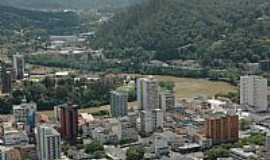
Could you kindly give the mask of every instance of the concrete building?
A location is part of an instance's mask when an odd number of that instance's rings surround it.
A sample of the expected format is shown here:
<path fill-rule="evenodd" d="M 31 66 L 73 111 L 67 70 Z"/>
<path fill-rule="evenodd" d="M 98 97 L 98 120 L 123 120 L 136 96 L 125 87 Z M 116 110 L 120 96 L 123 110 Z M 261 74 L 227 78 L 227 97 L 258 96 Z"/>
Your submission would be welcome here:
<path fill-rule="evenodd" d="M 17 145 L 24 145 L 28 144 L 29 140 L 29 139 L 25 131 L 19 131 L 15 129 L 10 129 L 12 130 L 6 130 L 4 131 L 3 140 L 4 144 L 8 146 Z"/>
<path fill-rule="evenodd" d="M 267 98 L 268 94 L 267 85 L 267 79 L 263 78 L 264 77 L 255 76 L 251 75 L 253 76 L 241 76 L 240 81 L 240 104 L 243 105 L 247 105 L 253 107 L 256 112 L 262 112 L 267 111 L 268 107 L 268 102 Z"/>
<path fill-rule="evenodd" d="M 14 105 L 13 108 L 13 116 L 14 114 L 16 124 L 19 123 L 24 123 L 28 132 L 29 133 L 33 133 L 33 129 L 35 128 L 37 120 L 37 116 L 36 111 L 37 113 L 37 107 L 36 103 L 32 102 L 28 103 L 27 104 L 25 100 L 19 105 Z"/>
<path fill-rule="evenodd" d="M 53 160 L 60 159 L 61 157 L 61 141 L 60 134 L 53 128 L 49 126 L 43 125 L 41 126 L 39 126 L 36 131 L 37 147 L 38 154 L 39 160 Z"/>
<path fill-rule="evenodd" d="M 124 117 L 120 119 L 121 127 L 121 140 L 136 141 L 138 140 L 138 134 L 135 128 L 135 127 L 128 117 Z"/>
<path fill-rule="evenodd" d="M 141 128 L 140 132 L 144 135 L 148 135 L 152 133 L 154 129 L 153 125 L 152 116 L 152 112 L 142 111 L 140 113 L 140 122 Z"/>
<path fill-rule="evenodd" d="M 12 90 L 12 78 L 13 80 L 12 76 L 13 78 L 12 70 L 10 68 L 6 68 L 5 64 L 2 64 L 1 69 L 1 77 L 2 89 L 2 93 L 10 93 Z"/>
<path fill-rule="evenodd" d="M 128 94 L 126 92 L 122 92 L 112 91 L 111 94 L 111 99 L 110 103 L 111 107 L 111 111 L 112 117 L 122 117 L 127 116 L 128 112 Z"/>
<path fill-rule="evenodd" d="M 137 100 L 139 104 L 139 108 L 146 111 L 151 111 L 154 109 L 159 108 L 159 84 L 156 78 L 155 80 L 154 77 L 150 76 L 147 78 L 142 78 L 137 80 Z"/>
<path fill-rule="evenodd" d="M 163 155 L 167 155 L 171 152 L 170 151 L 167 139 L 161 134 L 155 134 L 154 136 L 154 140 L 153 144 L 154 148 L 154 152 L 157 157 L 159 157 Z"/>
<path fill-rule="evenodd" d="M 78 133 L 78 106 L 76 105 L 65 104 L 61 106 L 60 105 L 61 110 L 60 117 L 60 130 L 62 138 L 69 142 L 70 143 L 75 143 Z"/>
<path fill-rule="evenodd" d="M 23 160 L 23 159 L 18 149 L 13 148 L 15 147 L 10 147 L 2 146 L 0 148 L 0 160 Z"/>
<path fill-rule="evenodd" d="M 154 130 L 161 129 L 162 131 L 163 127 L 163 121 L 164 117 L 163 113 L 165 113 L 160 109 L 154 109 L 152 113 L 153 128 L 156 129 Z"/>
<path fill-rule="evenodd" d="M 154 132 L 159 130 L 159 131 L 163 129 L 163 121 L 164 117 L 163 112 L 161 109 L 155 109 L 151 111 L 144 111 L 144 110 L 140 112 L 140 122 L 141 128 L 140 132 L 144 135 L 147 136 Z"/>
<path fill-rule="evenodd" d="M 25 64 L 23 55 L 16 54 L 14 55 L 13 56 L 13 67 L 15 71 L 15 75 L 16 79 L 20 80 L 24 78 L 24 74 Z"/>
<path fill-rule="evenodd" d="M 237 115 L 221 115 L 223 116 L 217 115 L 215 115 L 208 118 L 205 123 L 205 134 L 206 138 L 211 139 L 213 144 L 218 144 L 228 142 L 234 142 L 238 140 L 239 138 L 239 119 Z"/>
<path fill-rule="evenodd" d="M 230 157 L 231 157 L 235 160 L 242 160 L 253 159 L 257 159 L 258 157 L 255 153 L 248 151 L 243 150 L 245 149 L 239 148 L 234 148 L 230 149 Z"/>
<path fill-rule="evenodd" d="M 266 159 L 268 158 L 269 160 L 270 156 L 270 132 L 268 132 L 266 136 L 265 147 L 266 155 L 265 153 Z"/>
<path fill-rule="evenodd" d="M 170 110 L 174 108 L 175 108 L 175 94 L 171 91 L 164 91 L 160 93 L 159 99 L 159 103 L 160 107 L 158 107 L 164 111 L 169 110 Z"/>

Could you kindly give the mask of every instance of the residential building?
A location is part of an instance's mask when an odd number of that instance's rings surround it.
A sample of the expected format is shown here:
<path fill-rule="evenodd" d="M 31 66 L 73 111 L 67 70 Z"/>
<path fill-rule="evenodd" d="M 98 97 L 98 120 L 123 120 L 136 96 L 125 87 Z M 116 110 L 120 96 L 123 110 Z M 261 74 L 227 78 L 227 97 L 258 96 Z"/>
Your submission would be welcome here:
<path fill-rule="evenodd" d="M 167 138 L 165 137 L 161 134 L 155 134 L 154 137 L 154 143 L 153 141 L 154 148 L 154 152 L 157 157 L 159 157 L 163 155 L 167 155 L 171 152 L 170 151 L 168 143 Z"/>
<path fill-rule="evenodd" d="M 154 109 L 152 112 L 152 119 L 153 127 L 155 130 L 160 129 L 162 130 L 163 128 L 163 121 L 164 117 L 163 113 L 165 113 L 160 109 Z"/>
<path fill-rule="evenodd" d="M 36 119 L 36 115 L 37 107 L 36 103 L 32 102 L 28 103 L 26 103 L 26 100 L 22 100 L 24 101 L 19 105 L 13 105 L 13 114 L 15 118 L 15 122 L 18 123 L 25 123 L 27 125 L 31 126 L 33 128 L 35 127 Z"/>
<path fill-rule="evenodd" d="M 13 67 L 15 71 L 15 75 L 16 79 L 20 80 L 24 78 L 24 74 L 25 64 L 23 55 L 16 54 L 14 55 L 13 56 Z"/>
<path fill-rule="evenodd" d="M 60 159 L 61 155 L 61 141 L 60 134 L 53 128 L 49 126 L 45 125 L 41 125 L 40 127 L 39 125 L 36 131 L 37 147 L 37 148 L 39 160 L 55 160 Z"/>
<path fill-rule="evenodd" d="M 267 98 L 268 94 L 267 85 L 267 79 L 266 79 L 262 77 L 252 75 L 250 76 L 241 76 L 240 81 L 240 104 L 243 105 L 247 105 L 253 107 L 256 112 L 262 112 L 267 111 L 268 107 L 268 102 Z"/>
<path fill-rule="evenodd" d="M 75 143 L 78 133 L 78 106 L 76 105 L 65 104 L 61 106 L 60 121 L 60 130 L 62 138 L 69 142 L 70 143 Z"/>
<path fill-rule="evenodd" d="M 138 139 L 138 134 L 136 130 L 134 125 L 132 123 L 128 117 L 124 117 L 120 119 L 121 127 L 121 140 L 137 141 Z"/>
<path fill-rule="evenodd" d="M 10 130 L 6 130 L 4 131 L 3 140 L 4 144 L 8 146 L 17 145 L 24 145 L 28 144 L 29 140 L 29 139 L 25 131 L 21 131 L 14 129 L 8 129 Z"/>
<path fill-rule="evenodd" d="M 140 112 L 140 122 L 141 128 L 140 132 L 144 135 L 146 136 L 149 135 L 155 131 L 159 131 L 163 129 L 163 118 L 164 120 L 163 111 L 160 109 L 155 109 L 151 111 L 144 111 L 144 110 Z"/>
<path fill-rule="evenodd" d="M 127 116 L 128 110 L 128 94 L 125 92 L 112 91 L 111 94 L 111 101 L 110 103 L 111 107 L 111 111 L 112 117 L 122 117 Z"/>
<path fill-rule="evenodd" d="M 266 153 L 265 154 L 265 158 L 268 159 L 270 158 L 270 133 L 269 131 L 266 135 L 265 148 Z"/>
<path fill-rule="evenodd" d="M 150 76 L 147 78 L 141 78 L 137 80 L 137 100 L 139 104 L 139 108 L 147 111 L 151 111 L 154 109 L 159 108 L 159 85 L 158 80 L 153 77 L 154 76 Z"/>
<path fill-rule="evenodd" d="M 230 157 L 231 157 L 235 160 L 242 160 L 253 159 L 257 159 L 258 157 L 255 153 L 248 151 L 243 150 L 245 149 L 239 148 L 234 148 L 230 149 Z"/>
<path fill-rule="evenodd" d="M 140 132 L 144 135 L 148 135 L 152 133 L 154 129 L 152 128 L 154 128 L 153 125 L 152 116 L 152 112 L 142 111 L 140 113 L 140 122 L 141 128 Z"/>
<path fill-rule="evenodd" d="M 164 91 L 160 93 L 159 99 L 160 105 L 159 103 L 160 107 L 158 107 L 164 111 L 169 110 L 176 108 L 175 107 L 175 95 L 173 91 Z"/>
<path fill-rule="evenodd" d="M 205 134 L 206 138 L 211 139 L 213 144 L 218 144 L 226 142 L 234 142 L 238 140 L 239 136 L 239 120 L 238 115 L 213 115 L 208 118 L 205 123 Z"/>
<path fill-rule="evenodd" d="M 2 93 L 10 93 L 12 89 L 12 76 L 13 78 L 12 70 L 10 68 L 6 68 L 5 64 L 2 64 L 1 69 L 1 77 L 2 89 Z"/>
<path fill-rule="evenodd" d="M 15 147 L 10 147 L 2 146 L 0 148 L 0 160 L 23 160 L 23 159 L 18 149 L 13 148 Z"/>

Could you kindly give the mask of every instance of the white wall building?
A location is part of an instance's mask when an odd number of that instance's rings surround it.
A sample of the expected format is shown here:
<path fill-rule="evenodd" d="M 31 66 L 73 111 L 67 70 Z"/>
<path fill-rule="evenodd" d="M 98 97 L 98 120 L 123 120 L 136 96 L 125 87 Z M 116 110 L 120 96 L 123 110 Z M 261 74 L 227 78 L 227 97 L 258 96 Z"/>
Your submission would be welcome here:
<path fill-rule="evenodd" d="M 263 78 L 264 77 L 255 76 L 251 75 L 253 76 L 241 76 L 240 81 L 240 104 L 243 105 L 253 106 L 256 112 L 262 112 L 267 111 L 268 107 L 268 103 L 267 98 L 268 94 L 267 85 L 267 79 Z"/>
<path fill-rule="evenodd" d="M 155 134 L 154 137 L 154 144 L 153 142 L 154 147 L 154 151 L 155 155 L 159 157 L 159 156 L 164 155 L 168 155 L 169 153 L 169 147 L 167 139 L 161 134 Z"/>
<path fill-rule="evenodd" d="M 154 109 L 159 108 L 159 85 L 158 80 L 151 76 L 147 77 L 149 78 L 142 78 L 137 80 L 137 99 L 139 104 L 139 108 L 148 111 L 150 111 Z"/>
<path fill-rule="evenodd" d="M 23 102 L 22 104 L 18 105 L 13 105 L 13 114 L 15 118 L 15 122 L 17 123 L 21 122 L 22 123 L 26 123 L 27 121 L 27 119 L 29 115 L 29 113 L 34 112 L 36 112 L 37 108 L 37 107 L 36 103 L 30 102 L 31 103 L 27 103 Z"/>
<path fill-rule="evenodd" d="M 60 135 L 55 129 L 51 127 L 46 125 L 42 125 L 42 126 L 37 127 L 36 132 L 37 148 L 39 160 L 53 160 L 60 159 L 61 157 L 61 140 Z"/>

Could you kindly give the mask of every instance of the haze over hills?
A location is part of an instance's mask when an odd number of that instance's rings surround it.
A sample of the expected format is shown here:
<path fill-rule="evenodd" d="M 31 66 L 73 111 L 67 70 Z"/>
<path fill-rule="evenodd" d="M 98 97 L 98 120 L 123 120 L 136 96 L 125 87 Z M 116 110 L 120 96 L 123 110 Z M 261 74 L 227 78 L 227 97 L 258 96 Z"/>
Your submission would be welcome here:
<path fill-rule="evenodd" d="M 194 0 L 148 0 L 144 3 L 130 8 L 125 11 L 118 14 L 100 29 L 97 33 L 96 47 L 110 48 L 109 56 L 124 58 L 128 58 L 133 55 L 125 51 L 128 49 L 141 48 L 147 51 L 155 51 L 155 58 L 162 60 L 177 59 L 196 59 L 207 65 L 218 66 L 229 66 L 241 62 L 253 62 L 270 57 L 270 49 L 269 45 L 270 27 L 269 19 L 270 15 L 270 0 L 265 0 Z"/>
<path fill-rule="evenodd" d="M 111 8 L 118 8 L 128 6 L 132 4 L 140 2 L 144 0 L 0 0 L 0 5 L 11 6 L 19 8 L 32 9 L 43 9 L 41 10 L 49 9 L 47 10 L 56 9 L 93 9 L 106 8 L 110 7 Z"/>

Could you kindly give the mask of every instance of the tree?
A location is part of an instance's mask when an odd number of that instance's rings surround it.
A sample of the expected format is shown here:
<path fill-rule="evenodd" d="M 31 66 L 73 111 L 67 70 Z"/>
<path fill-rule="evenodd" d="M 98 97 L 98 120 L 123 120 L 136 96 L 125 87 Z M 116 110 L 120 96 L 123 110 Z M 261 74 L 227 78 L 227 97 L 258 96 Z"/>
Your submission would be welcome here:
<path fill-rule="evenodd" d="M 169 90 L 172 91 L 173 90 L 175 86 L 174 82 L 170 81 L 161 81 L 159 84 L 161 88 L 165 90 Z"/>
<path fill-rule="evenodd" d="M 144 156 L 144 149 L 140 147 L 130 147 L 127 151 L 127 160 L 142 160 Z"/>
<path fill-rule="evenodd" d="M 242 118 L 241 120 L 240 118 L 240 129 L 243 131 L 249 129 L 252 122 L 251 120 Z"/>
<path fill-rule="evenodd" d="M 88 153 L 92 154 L 98 151 L 104 151 L 104 146 L 98 141 L 93 141 L 93 142 L 87 145 L 86 144 L 85 151 L 87 153 Z"/>
<path fill-rule="evenodd" d="M 219 157 L 228 157 L 229 155 L 229 150 L 222 147 L 217 147 L 219 148 L 214 148 L 208 151 L 207 154 L 207 160 L 215 160 Z"/>

